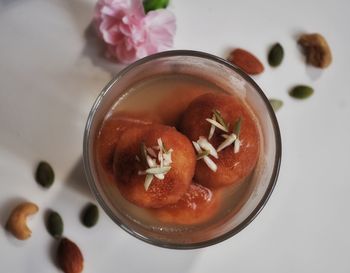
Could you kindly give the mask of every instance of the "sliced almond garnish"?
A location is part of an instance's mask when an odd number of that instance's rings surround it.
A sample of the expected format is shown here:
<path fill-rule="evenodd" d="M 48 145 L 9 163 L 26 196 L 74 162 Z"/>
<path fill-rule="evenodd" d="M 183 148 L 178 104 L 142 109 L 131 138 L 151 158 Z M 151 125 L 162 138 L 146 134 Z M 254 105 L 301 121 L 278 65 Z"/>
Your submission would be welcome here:
<path fill-rule="evenodd" d="M 242 123 L 242 119 L 243 118 L 239 117 L 233 127 L 233 133 L 235 133 L 237 137 L 237 139 L 240 133 Z"/>
<path fill-rule="evenodd" d="M 240 149 L 240 141 L 238 138 L 235 140 L 234 147 L 234 153 L 238 153 Z"/>
<path fill-rule="evenodd" d="M 232 144 L 236 141 L 237 137 L 233 132 L 230 136 L 229 134 L 228 137 L 221 143 L 217 149 L 217 152 L 219 152 Z"/>
<path fill-rule="evenodd" d="M 240 148 L 240 143 L 239 136 L 241 128 L 242 120 L 242 119 L 243 118 L 239 117 L 233 126 L 233 133 L 229 134 L 223 134 L 221 135 L 225 140 L 221 143 L 217 149 L 217 153 L 221 151 L 232 144 L 234 145 L 234 153 L 238 153 Z"/>
<path fill-rule="evenodd" d="M 148 164 L 147 161 L 147 151 L 146 146 L 144 142 L 142 142 L 140 147 L 141 153 L 141 157 L 142 163 L 147 164 Z"/>
<path fill-rule="evenodd" d="M 214 156 L 211 153 L 214 148 L 215 152 L 212 153 L 217 156 L 218 156 L 216 151 L 214 147 L 203 137 L 200 137 L 198 141 L 197 142 L 193 141 L 192 142 L 197 153 L 197 160 L 199 160 L 203 159 L 203 160 L 208 167 L 213 171 L 216 172 L 217 168 L 217 166 L 214 161 L 210 159 L 209 155 L 210 155 Z"/>
<path fill-rule="evenodd" d="M 208 156 L 204 156 L 203 159 L 207 166 L 214 172 L 218 171 L 217 170 L 217 166 L 214 162 L 214 161 L 209 158 Z"/>
<path fill-rule="evenodd" d="M 217 121 L 227 130 L 229 129 L 229 126 L 228 125 L 223 118 L 219 110 L 213 110 L 214 115 Z"/>
<path fill-rule="evenodd" d="M 163 151 L 161 148 L 158 153 L 158 156 L 155 157 L 157 157 L 160 164 L 160 167 L 163 167 L 164 164 L 163 161 L 164 163 L 163 158 Z"/>
<path fill-rule="evenodd" d="M 228 130 L 222 125 L 215 120 L 207 118 L 206 121 L 210 123 L 216 127 L 220 129 L 225 132 L 228 132 Z"/>
<path fill-rule="evenodd" d="M 203 151 L 200 153 L 198 153 L 197 158 L 197 160 L 199 160 L 205 157 L 206 156 L 208 156 L 210 154 L 209 151 Z"/>
<path fill-rule="evenodd" d="M 162 173 L 160 174 L 154 174 L 155 177 L 160 180 L 164 180 L 165 176 L 166 175 Z"/>
<path fill-rule="evenodd" d="M 206 138 L 201 136 L 198 140 L 197 142 L 201 149 L 208 151 L 209 151 L 210 155 L 211 155 L 216 158 L 218 158 L 218 155 L 216 150 L 212 145 Z"/>
<path fill-rule="evenodd" d="M 215 127 L 212 123 L 211 125 L 208 137 L 209 141 L 213 136 L 215 131 Z M 214 114 L 212 117 L 212 120 L 216 121 L 216 117 Z"/>
<path fill-rule="evenodd" d="M 151 148 L 147 148 L 145 144 L 141 142 L 141 155 L 145 165 L 149 167 L 145 170 L 139 170 L 137 175 L 146 175 L 144 185 L 146 191 L 147 191 L 151 183 L 155 177 L 160 180 L 164 180 L 166 174 L 170 171 L 171 167 L 172 160 L 171 155 L 173 151 L 172 149 L 166 150 L 161 138 L 157 139 L 158 146 L 154 146 Z M 140 159 L 136 154 L 136 160 L 139 161 Z M 155 152 L 158 150 L 158 153 Z"/>
<path fill-rule="evenodd" d="M 152 182 L 153 178 L 153 175 L 148 174 L 145 179 L 144 186 L 145 190 L 147 191 Z"/>
<path fill-rule="evenodd" d="M 173 150 L 174 149 L 169 149 L 167 153 L 163 153 L 163 164 L 166 166 L 170 165 L 172 163 L 172 159 L 171 157 Z"/>
<path fill-rule="evenodd" d="M 152 148 L 147 148 L 147 150 L 148 154 L 152 156 L 153 157 L 157 157 L 156 153 L 155 152 Z"/>
<path fill-rule="evenodd" d="M 164 174 L 168 172 L 171 168 L 170 166 L 166 167 L 155 167 L 146 169 L 145 173 L 146 172 L 148 174 Z"/>
<path fill-rule="evenodd" d="M 202 151 L 202 150 L 197 142 L 193 141 L 191 142 L 193 143 L 195 150 L 198 152 L 196 153 L 201 153 Z"/>
<path fill-rule="evenodd" d="M 151 166 L 151 168 L 156 166 L 156 161 L 153 159 L 148 155 L 147 154 L 146 159 L 147 163 L 150 168 Z"/>

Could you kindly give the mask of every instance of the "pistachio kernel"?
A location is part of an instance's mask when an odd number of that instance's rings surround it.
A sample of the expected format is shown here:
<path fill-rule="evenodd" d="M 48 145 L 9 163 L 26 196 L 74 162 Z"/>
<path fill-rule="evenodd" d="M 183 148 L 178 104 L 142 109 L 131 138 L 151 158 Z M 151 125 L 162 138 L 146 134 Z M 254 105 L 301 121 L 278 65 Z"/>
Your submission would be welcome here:
<path fill-rule="evenodd" d="M 283 105 L 283 101 L 278 99 L 269 99 L 269 101 L 274 111 L 277 112 Z"/>
<path fill-rule="evenodd" d="M 47 188 L 51 187 L 54 181 L 54 177 L 55 177 L 53 169 L 50 164 L 44 161 L 40 161 L 35 173 L 35 179 L 42 187 Z"/>
<path fill-rule="evenodd" d="M 97 206 L 91 203 L 87 205 L 83 211 L 82 215 L 82 219 L 81 219 L 84 226 L 89 227 L 89 228 L 95 226 L 98 220 L 99 216 L 99 212 Z"/>
<path fill-rule="evenodd" d="M 304 85 L 300 85 L 296 86 L 290 90 L 289 95 L 294 98 L 299 99 L 305 99 L 309 97 L 313 94 L 314 91 L 312 87 Z"/>
<path fill-rule="evenodd" d="M 61 217 L 57 212 L 53 211 L 52 210 L 48 216 L 46 224 L 47 231 L 54 237 L 56 238 L 60 238 L 62 236 L 63 232 L 63 227 L 64 227 L 62 218 Z"/>
<path fill-rule="evenodd" d="M 269 52 L 268 57 L 268 61 L 271 67 L 276 67 L 280 65 L 282 61 L 284 56 L 284 52 L 283 48 L 280 43 L 277 43 L 273 45 Z"/>

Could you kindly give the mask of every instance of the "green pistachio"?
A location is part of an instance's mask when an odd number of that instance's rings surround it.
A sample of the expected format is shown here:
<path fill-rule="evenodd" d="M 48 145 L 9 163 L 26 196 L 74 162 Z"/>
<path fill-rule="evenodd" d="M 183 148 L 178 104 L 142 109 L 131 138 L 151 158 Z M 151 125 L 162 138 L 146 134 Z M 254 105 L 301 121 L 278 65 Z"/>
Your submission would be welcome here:
<path fill-rule="evenodd" d="M 54 181 L 54 172 L 50 164 L 44 161 L 41 161 L 38 166 L 35 173 L 35 178 L 38 183 L 45 188 L 47 188 L 51 187 Z"/>
<path fill-rule="evenodd" d="M 280 65 L 282 61 L 284 56 L 284 52 L 283 48 L 280 43 L 277 43 L 273 45 L 269 52 L 268 57 L 268 61 L 271 67 L 276 67 Z"/>
<path fill-rule="evenodd" d="M 83 211 L 82 215 L 82 219 L 81 219 L 84 226 L 89 227 L 89 228 L 94 226 L 97 222 L 99 217 L 99 212 L 97 206 L 91 203 L 87 205 Z"/>
<path fill-rule="evenodd" d="M 305 99 L 309 97 L 313 94 L 314 91 L 312 87 L 304 85 L 300 85 L 296 86 L 290 90 L 289 95 L 294 98 L 299 99 Z"/>
<path fill-rule="evenodd" d="M 63 226 L 63 221 L 61 217 L 57 212 L 53 211 L 51 211 L 47 219 L 46 226 L 46 227 L 48 231 L 52 236 L 56 238 L 60 238 L 62 236 L 63 230 L 64 224 Z"/>
<path fill-rule="evenodd" d="M 278 99 L 269 99 L 269 101 L 274 111 L 277 112 L 283 105 L 283 101 Z"/>

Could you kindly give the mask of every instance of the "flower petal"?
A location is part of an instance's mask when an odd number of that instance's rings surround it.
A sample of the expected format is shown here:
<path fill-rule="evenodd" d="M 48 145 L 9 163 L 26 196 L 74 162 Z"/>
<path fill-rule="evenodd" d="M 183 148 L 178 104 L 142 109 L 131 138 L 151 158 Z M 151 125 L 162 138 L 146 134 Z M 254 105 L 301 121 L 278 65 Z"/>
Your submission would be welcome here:
<path fill-rule="evenodd" d="M 176 23 L 174 14 L 167 10 L 162 9 L 160 10 L 150 11 L 146 16 L 144 20 L 145 27 L 147 30 L 148 36 L 148 43 L 154 47 L 158 51 L 169 49 L 173 44 L 173 37 L 176 31 Z"/>
<path fill-rule="evenodd" d="M 123 43 L 117 46 L 116 51 L 116 56 L 119 61 L 123 63 L 128 63 L 133 62 L 136 58 L 136 52 L 135 48 L 128 49 L 128 46 L 124 45 L 128 42 L 126 41 L 123 42 Z"/>
<path fill-rule="evenodd" d="M 98 0 L 95 10 L 94 21 L 99 35 L 107 45 L 107 53 L 111 56 L 116 58 L 123 63 L 129 63 L 145 56 L 151 54 L 170 48 L 173 43 L 173 38 L 176 29 L 175 16 L 168 10 L 162 10 L 152 11 L 146 14 L 145 13 L 142 0 Z"/>

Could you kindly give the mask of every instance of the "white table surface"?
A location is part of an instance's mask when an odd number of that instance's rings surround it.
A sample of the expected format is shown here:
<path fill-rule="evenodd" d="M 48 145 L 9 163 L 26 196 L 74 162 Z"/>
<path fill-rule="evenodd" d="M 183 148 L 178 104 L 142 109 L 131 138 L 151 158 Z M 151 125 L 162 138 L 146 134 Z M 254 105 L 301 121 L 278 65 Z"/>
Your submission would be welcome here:
<path fill-rule="evenodd" d="M 349 250 L 350 246 L 350 95 L 349 84 L 350 4 L 348 0 L 283 1 L 173 0 L 170 7 L 177 17 L 177 31 L 174 48 L 202 50 L 224 57 L 231 48 L 239 46 L 252 51 L 264 61 L 266 72 L 255 78 L 267 95 L 283 99 L 285 104 L 278 114 L 283 139 L 283 157 L 279 180 L 270 200 L 259 216 L 246 229 L 227 241 L 205 249 L 185 251 L 162 249 L 139 241 L 120 229 L 102 212 L 97 227 L 88 230 L 80 224 L 78 215 L 85 204 L 93 199 L 86 184 L 81 163 L 83 131 L 89 110 L 100 90 L 121 67 L 102 58 L 97 42 L 86 30 L 92 17 L 94 1 L 82 0 L 0 0 L 0 256 L 0 273 L 36 272 L 59 272 L 53 261 L 54 241 L 46 231 L 43 222 L 45 211 L 50 208 L 60 211 L 65 223 L 65 235 L 75 241 L 82 249 L 85 259 L 85 272 L 175 273 L 252 272 L 338 272 L 350 272 Z M 320 71 L 305 66 L 295 41 L 298 32 L 321 32 L 328 40 L 333 51 L 334 61 L 330 68 Z M 37 203 L 41 211 L 28 222 L 33 231 L 32 238 L 24 242 L 15 240 L 3 228 L 12 207 L 23 199 Z M 44 190 L 34 182 L 33 173 L 38 160 L 48 160 L 55 168 L 56 180 L 52 188 Z M 283 44 L 286 54 L 283 64 L 277 69 L 271 69 L 266 62 L 267 48 L 277 41 Z M 295 101 L 287 95 L 289 87 L 300 83 L 312 85 L 315 89 L 315 95 L 306 101 Z"/>

